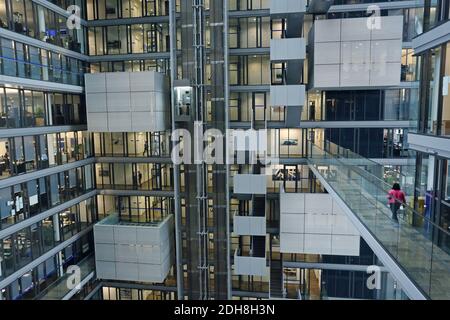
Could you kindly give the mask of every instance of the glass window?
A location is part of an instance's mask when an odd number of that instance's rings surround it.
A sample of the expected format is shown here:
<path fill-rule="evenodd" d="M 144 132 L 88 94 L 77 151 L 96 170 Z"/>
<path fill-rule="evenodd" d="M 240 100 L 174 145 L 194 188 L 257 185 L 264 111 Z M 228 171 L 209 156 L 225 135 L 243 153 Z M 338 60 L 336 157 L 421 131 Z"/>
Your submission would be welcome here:
<path fill-rule="evenodd" d="M 442 95 L 442 116 L 441 131 L 441 135 L 450 136 L 450 94 Z M 447 77 L 447 79 L 450 79 L 450 42 L 446 44 L 445 53 L 445 61 L 442 62 L 445 64 L 444 69 L 444 77 Z M 446 80 L 448 81 L 446 89 L 450 91 L 450 80 Z"/>
<path fill-rule="evenodd" d="M 6 97 L 5 93 L 4 88 L 0 88 L 0 128 L 6 128 L 7 126 L 7 116 L 8 112 L 7 108 Z"/>

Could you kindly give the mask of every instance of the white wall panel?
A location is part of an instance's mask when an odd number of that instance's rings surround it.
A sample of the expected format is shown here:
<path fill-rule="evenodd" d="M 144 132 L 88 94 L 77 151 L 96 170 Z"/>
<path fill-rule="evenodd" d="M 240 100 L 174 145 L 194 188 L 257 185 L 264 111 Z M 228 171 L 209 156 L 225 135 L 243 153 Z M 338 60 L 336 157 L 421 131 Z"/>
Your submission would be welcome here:
<path fill-rule="evenodd" d="M 313 43 L 314 47 L 313 74 L 313 88 L 324 89 L 355 88 L 359 89 L 397 86 L 400 85 L 400 73 L 402 40 L 403 16 L 382 16 L 380 20 L 380 29 L 367 27 L 367 18 L 354 18 L 323 20 L 315 20 L 314 25 L 314 36 Z M 337 56 L 340 62 L 335 61 Z M 336 30 L 340 30 L 339 35 Z"/>
<path fill-rule="evenodd" d="M 300 60 L 304 60 L 306 56 L 306 46 L 304 38 L 285 38 L 281 39 L 271 39 L 270 44 L 270 61 L 279 61 Z"/>
<path fill-rule="evenodd" d="M 86 93 L 102 93 L 106 92 L 106 78 L 105 73 L 91 73 L 88 78 L 87 76 L 85 79 L 85 89 Z"/>
<path fill-rule="evenodd" d="M 326 235 L 320 234 L 305 234 L 304 247 L 304 253 L 309 254 L 326 254 L 330 255 L 332 254 L 331 247 L 331 234 Z"/>
<path fill-rule="evenodd" d="M 306 11 L 306 0 L 298 0 L 294 1 L 290 0 L 269 0 L 270 2 L 270 13 L 271 15 L 275 15 L 291 13 L 302 13 Z"/>
<path fill-rule="evenodd" d="M 340 41 L 341 27 L 341 19 L 331 19 L 329 20 L 320 20 L 319 24 L 317 19 L 314 23 L 314 42 L 333 42 Z M 327 23 L 322 23 L 322 21 L 327 21 Z"/>
<path fill-rule="evenodd" d="M 89 112 L 106 112 L 107 110 L 106 101 L 107 103 L 106 93 L 104 92 L 102 93 L 87 93 L 86 96 L 86 104 L 90 106 Z"/>
<path fill-rule="evenodd" d="M 314 62 L 319 65 L 326 64 L 339 64 L 341 60 L 340 56 L 341 49 L 340 42 L 316 42 L 314 48 Z M 328 54 L 332 52 L 335 54 Z"/>
<path fill-rule="evenodd" d="M 334 254 L 345 255 L 359 255 L 359 251 L 360 235 L 356 229 L 340 207 L 330 194 L 300 193 L 280 193 L 280 251 L 286 253 Z M 337 238 L 336 249 L 334 253 L 332 243 L 334 240 L 333 236 L 344 236 L 351 237 L 352 244 L 346 251 L 345 244 L 349 238 Z"/>
<path fill-rule="evenodd" d="M 160 73 L 149 71 L 135 73 L 125 72 L 121 72 L 94 74 L 85 74 L 85 79 L 87 83 L 94 83 L 97 78 L 103 79 L 107 86 L 98 85 L 94 85 L 92 92 L 87 88 L 86 102 L 87 108 L 88 130 L 96 132 L 135 132 L 164 131 L 169 127 L 170 113 L 169 87 L 167 77 Z M 115 117 L 120 114 L 111 114 L 117 112 L 125 112 L 129 115 L 121 114 L 120 120 Z M 98 122 L 100 117 L 105 120 Z M 92 122 L 90 118 L 96 119 Z M 132 123 L 136 121 L 136 126 Z M 101 116 L 97 114 L 102 112 Z"/>
<path fill-rule="evenodd" d="M 366 18 L 349 18 L 351 19 L 345 18 L 347 19 L 339 19 L 341 22 L 341 36 L 340 41 L 348 41 L 369 40 L 371 37 L 371 30 L 367 27 L 367 23 L 368 19 Z"/>

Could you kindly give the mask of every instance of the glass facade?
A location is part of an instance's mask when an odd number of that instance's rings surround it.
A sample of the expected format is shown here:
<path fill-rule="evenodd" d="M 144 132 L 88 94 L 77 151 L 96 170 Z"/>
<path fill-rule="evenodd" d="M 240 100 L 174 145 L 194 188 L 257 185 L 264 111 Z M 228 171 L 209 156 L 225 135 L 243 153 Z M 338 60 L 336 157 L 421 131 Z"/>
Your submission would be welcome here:
<path fill-rule="evenodd" d="M 80 86 L 84 83 L 84 77 L 85 63 L 80 60 L 51 51 L 43 49 L 16 41 L 0 38 L 1 50 L 0 48 L 1 58 L 0 69 L 2 75 L 9 76 L 27 78 L 35 80 L 40 80 Z"/>
<path fill-rule="evenodd" d="M 0 138 L 0 148 L 1 160 L 0 165 L 1 171 L 0 179 L 6 178 L 24 173 L 56 166 L 88 158 L 93 156 L 92 146 L 89 134 L 80 131 L 78 132 L 64 132 L 31 136 L 18 136 L 11 138 Z"/>
<path fill-rule="evenodd" d="M 36 179 L 32 179 L 26 182 L 0 189 L 0 202 L 1 214 L 0 229 L 4 229 L 28 218 L 83 195 L 88 191 L 92 191 L 95 187 L 93 171 L 95 167 L 91 164 L 64 171 Z"/>
<path fill-rule="evenodd" d="M 120 222 L 135 227 L 162 221 L 179 210 L 180 224 L 181 278 L 187 281 L 185 296 L 197 298 L 198 290 L 192 281 L 197 279 L 198 256 L 204 255 L 207 298 L 226 296 L 223 284 L 225 259 L 224 238 L 230 241 L 232 294 L 234 299 L 271 298 L 274 291 L 282 298 L 356 298 L 373 299 L 378 294 L 366 290 L 367 273 L 359 271 L 294 268 L 283 268 L 283 262 L 335 263 L 341 265 L 366 265 L 378 263 L 373 253 L 363 241 L 359 257 L 280 252 L 280 193 L 328 193 L 309 165 L 312 144 L 324 146 L 333 143 L 355 152 L 360 157 L 383 159 L 380 172 L 386 181 L 392 182 L 409 169 L 402 164 L 413 155 L 408 146 L 406 137 L 410 128 L 405 122 L 418 120 L 422 105 L 416 84 L 423 73 L 424 64 L 432 65 L 429 85 L 430 95 L 427 120 L 421 119 L 432 134 L 447 135 L 447 99 L 434 94 L 441 86 L 442 74 L 450 74 L 448 47 L 440 46 L 427 57 L 415 55 L 409 42 L 426 28 L 423 8 L 382 9 L 381 16 L 403 16 L 403 42 L 399 87 L 349 90 L 316 90 L 308 85 L 308 60 L 315 49 L 308 45 L 307 58 L 300 61 L 272 61 L 269 53 L 271 39 L 306 38 L 316 19 L 367 17 L 367 11 L 350 11 L 313 16 L 308 12 L 293 16 L 299 28 L 292 28 L 288 18 L 270 15 L 270 0 L 228 0 L 230 13 L 227 32 L 218 32 L 223 20 L 210 6 L 214 0 L 205 0 L 204 6 L 188 6 L 190 10 L 201 10 L 203 14 L 185 16 L 186 4 L 180 0 L 174 1 L 177 13 L 176 34 L 169 32 L 169 0 L 50 0 L 62 10 L 73 4 L 81 6 L 82 26 L 77 31 L 66 28 L 67 17 L 33 0 L 7 0 L 0 3 L 0 27 L 66 49 L 58 50 L 43 43 L 40 47 L 1 36 L 1 75 L 25 80 L 24 85 L 0 87 L 0 258 L 0 280 L 8 283 L 0 292 L 0 299 L 29 299 L 49 297 L 65 282 L 69 265 L 87 266 L 88 273 L 94 271 L 94 254 L 93 224 L 112 214 L 118 214 Z M 274 142 L 274 149 L 267 154 L 279 156 L 280 162 L 274 166 L 234 164 L 229 167 L 227 190 L 216 187 L 225 181 L 225 167 L 206 164 L 200 169 L 186 164 L 176 168 L 171 161 L 171 130 L 156 132 L 87 132 L 85 96 L 67 85 L 62 90 L 57 84 L 84 86 L 84 73 L 155 71 L 170 75 L 170 53 L 179 56 L 174 60 L 177 80 L 190 79 L 194 89 L 193 64 L 197 67 L 196 97 L 203 99 L 196 110 L 203 113 L 208 126 L 223 122 L 224 91 L 230 86 L 228 116 L 233 128 L 267 129 L 268 141 Z M 417 201 L 431 194 L 440 211 L 436 218 L 444 229 L 449 223 L 447 182 L 430 182 L 429 174 L 439 168 L 441 175 L 448 177 L 448 163 L 435 158 L 423 161 Z M 175 299 L 178 294 L 171 291 L 176 285 L 175 262 L 158 290 L 116 288 L 112 283 L 104 287 L 93 297 L 106 300 Z M 306 85 L 304 106 L 271 106 L 271 87 L 292 84 L 292 77 L 296 85 Z M 233 218 L 236 213 L 251 218 L 257 210 L 265 217 L 267 232 L 262 235 L 227 233 L 225 227 L 235 228 Z M 233 192 L 237 174 L 265 174 L 266 194 L 240 194 Z M 237 267 L 237 256 L 265 259 L 266 275 L 238 274 Z M 194 17 L 202 20 L 201 36 L 185 39 L 187 23 Z M 84 298 L 99 283 L 92 279 L 73 299 Z M 46 89 L 29 88 L 25 79 L 46 81 Z M 228 35 L 229 55 L 225 60 L 218 44 Z M 441 2 L 433 16 L 443 21 L 448 8 Z M 227 85 L 217 84 L 223 75 L 222 64 L 227 61 L 229 74 Z M 38 259 L 42 260 L 39 265 L 17 275 L 18 271 Z M 298 119 L 290 119 L 289 107 L 299 107 Z M 378 1 L 335 1 L 335 4 L 374 3 Z M 175 128 L 189 127 L 190 123 L 175 119 Z M 175 39 L 177 52 L 170 52 L 171 39 Z M 14 133 L 20 130 L 34 128 L 28 135 Z M 76 52 L 86 54 L 90 57 L 82 62 Z M 49 251 L 58 246 L 59 253 L 49 256 Z M 288 126 L 289 120 L 298 120 L 296 125 Z M 50 168 L 51 174 L 38 172 Z M 298 73 L 292 74 L 292 64 Z"/>
<path fill-rule="evenodd" d="M 20 128 L 63 125 L 81 125 L 86 124 L 86 116 L 83 96 L 78 94 L 64 93 L 55 93 L 32 90 L 27 90 L 4 87 L 0 87 L 0 129 L 15 128 Z"/>
<path fill-rule="evenodd" d="M 76 52 L 85 53 L 85 27 L 81 25 L 80 29 L 68 29 L 66 23 L 68 18 L 30 0 L 6 0 L 4 5 L 0 7 L 0 23 L 3 27 L 20 34 L 26 35 L 48 43 L 53 44 Z"/>

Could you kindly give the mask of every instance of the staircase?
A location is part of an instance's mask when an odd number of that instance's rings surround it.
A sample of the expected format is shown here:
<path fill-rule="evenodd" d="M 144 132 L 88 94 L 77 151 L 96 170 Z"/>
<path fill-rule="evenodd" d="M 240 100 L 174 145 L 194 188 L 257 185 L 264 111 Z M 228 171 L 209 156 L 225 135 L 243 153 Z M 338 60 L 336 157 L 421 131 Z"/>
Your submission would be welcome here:
<path fill-rule="evenodd" d="M 271 260 L 270 271 L 270 298 L 278 299 L 282 299 L 283 297 L 283 284 L 282 279 L 283 277 L 282 264 L 280 260 Z"/>

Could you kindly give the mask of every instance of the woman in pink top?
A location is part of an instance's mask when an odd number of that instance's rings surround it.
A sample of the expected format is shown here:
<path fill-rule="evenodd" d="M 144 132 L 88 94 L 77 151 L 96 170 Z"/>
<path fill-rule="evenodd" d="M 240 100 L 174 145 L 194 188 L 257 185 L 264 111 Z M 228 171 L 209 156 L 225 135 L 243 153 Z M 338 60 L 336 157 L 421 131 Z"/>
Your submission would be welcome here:
<path fill-rule="evenodd" d="M 400 186 L 398 183 L 394 183 L 392 189 L 389 191 L 388 196 L 389 203 L 392 213 L 392 219 L 397 222 L 398 222 L 397 213 L 400 208 L 401 205 L 406 203 L 405 193 L 401 190 Z"/>

